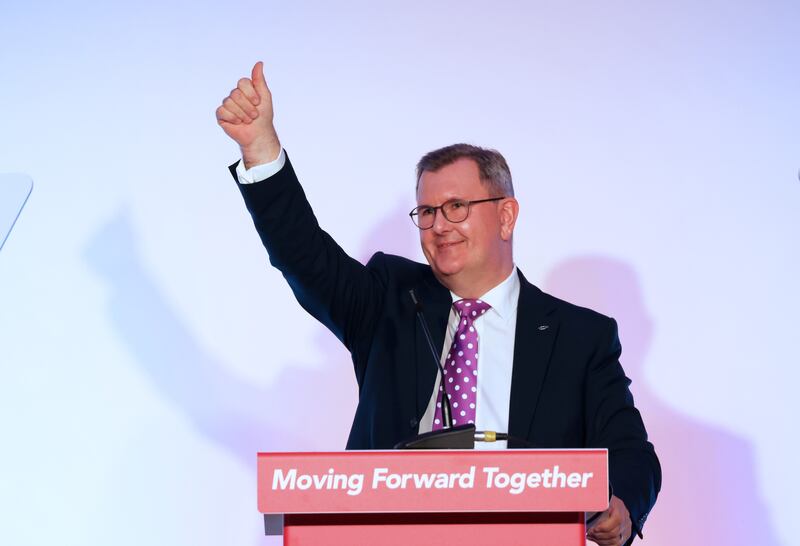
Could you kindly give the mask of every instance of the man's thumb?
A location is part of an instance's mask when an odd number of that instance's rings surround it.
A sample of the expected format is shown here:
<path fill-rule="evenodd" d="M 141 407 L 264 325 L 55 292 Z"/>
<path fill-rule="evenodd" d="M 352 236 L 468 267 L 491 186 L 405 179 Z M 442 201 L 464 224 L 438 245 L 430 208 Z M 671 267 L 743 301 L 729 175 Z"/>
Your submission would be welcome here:
<path fill-rule="evenodd" d="M 258 61 L 254 66 L 252 70 L 251 79 L 256 90 L 261 96 L 263 92 L 268 92 L 268 89 L 263 70 L 263 61 Z"/>

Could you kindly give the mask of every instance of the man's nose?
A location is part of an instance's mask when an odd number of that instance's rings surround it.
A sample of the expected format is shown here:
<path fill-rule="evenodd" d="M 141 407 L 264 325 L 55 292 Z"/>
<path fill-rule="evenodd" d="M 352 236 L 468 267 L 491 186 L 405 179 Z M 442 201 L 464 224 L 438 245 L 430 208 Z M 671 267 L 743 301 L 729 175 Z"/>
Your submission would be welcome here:
<path fill-rule="evenodd" d="M 435 233 L 440 233 L 448 231 L 452 225 L 445 217 L 443 211 L 440 209 L 436 211 L 436 215 L 434 219 L 434 223 L 432 228 Z"/>

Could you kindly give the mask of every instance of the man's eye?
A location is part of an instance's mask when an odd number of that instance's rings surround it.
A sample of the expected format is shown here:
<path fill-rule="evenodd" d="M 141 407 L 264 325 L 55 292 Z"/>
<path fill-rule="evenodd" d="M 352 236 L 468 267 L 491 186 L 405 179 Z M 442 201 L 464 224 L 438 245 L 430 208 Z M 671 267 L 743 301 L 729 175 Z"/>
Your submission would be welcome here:
<path fill-rule="evenodd" d="M 425 208 L 419 209 L 418 214 L 421 216 L 425 216 L 432 215 L 435 213 L 435 209 L 431 207 L 429 207 Z"/>
<path fill-rule="evenodd" d="M 464 201 L 455 201 L 449 204 L 449 208 L 452 210 L 457 210 L 467 205 Z"/>

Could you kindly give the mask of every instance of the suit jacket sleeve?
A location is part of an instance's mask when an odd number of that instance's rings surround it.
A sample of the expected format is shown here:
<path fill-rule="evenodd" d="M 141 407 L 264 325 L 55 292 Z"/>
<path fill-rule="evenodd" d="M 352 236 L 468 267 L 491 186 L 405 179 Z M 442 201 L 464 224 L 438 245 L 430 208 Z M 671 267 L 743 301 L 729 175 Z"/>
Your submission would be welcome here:
<path fill-rule="evenodd" d="M 619 361 L 621 351 L 616 322 L 611 318 L 603 340 L 589 366 L 586 390 L 586 420 L 589 446 L 601 446 L 609 448 L 609 473 L 613 494 L 623 501 L 630 514 L 635 533 L 640 533 L 650 509 L 654 504 L 661 485 L 661 469 L 652 444 L 647 439 L 647 434 L 639 412 L 635 407 L 632 395 L 629 389 L 630 381 L 625 375 Z"/>
<path fill-rule="evenodd" d="M 286 163 L 280 171 L 265 181 L 238 185 L 262 242 L 268 252 L 270 263 L 283 274 L 301 306 L 333 332 L 353 354 L 355 362 L 367 362 L 355 356 L 369 350 L 366 346 L 372 338 L 372 330 L 384 293 L 385 277 L 383 273 L 381 254 L 375 255 L 367 267 L 350 257 L 319 225 L 287 155 Z M 357 368 L 356 373 L 360 385 L 365 371 Z M 235 163 L 229 169 L 236 180 Z"/>

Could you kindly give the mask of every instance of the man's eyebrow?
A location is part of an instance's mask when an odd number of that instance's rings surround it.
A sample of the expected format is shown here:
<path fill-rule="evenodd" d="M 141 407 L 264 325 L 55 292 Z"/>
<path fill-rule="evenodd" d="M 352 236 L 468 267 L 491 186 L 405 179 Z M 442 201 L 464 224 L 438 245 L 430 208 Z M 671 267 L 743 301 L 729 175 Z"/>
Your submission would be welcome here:
<path fill-rule="evenodd" d="M 434 207 L 443 205 L 446 203 L 454 201 L 469 201 L 469 200 L 462 197 L 450 197 L 440 203 L 440 205 L 434 205 L 423 203 L 418 205 L 418 207 Z"/>

